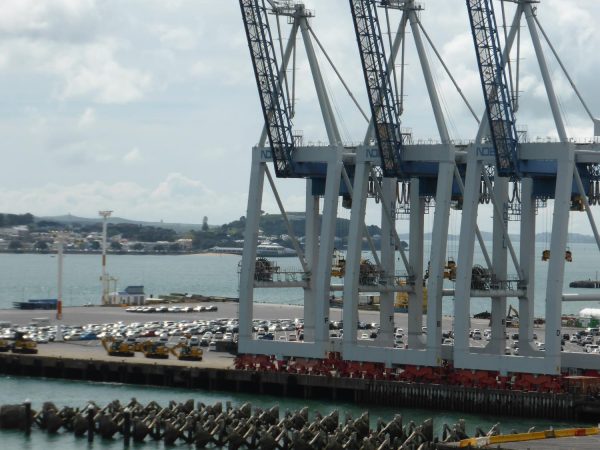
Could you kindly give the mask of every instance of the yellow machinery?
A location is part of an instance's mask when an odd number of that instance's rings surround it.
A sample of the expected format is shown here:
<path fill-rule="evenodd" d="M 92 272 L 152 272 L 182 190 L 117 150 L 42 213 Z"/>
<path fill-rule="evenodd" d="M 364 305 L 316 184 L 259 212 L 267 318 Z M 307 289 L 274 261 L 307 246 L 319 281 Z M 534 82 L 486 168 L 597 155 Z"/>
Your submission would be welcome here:
<path fill-rule="evenodd" d="M 151 341 L 147 341 L 142 344 L 144 345 L 143 349 L 143 353 L 146 358 L 161 359 L 169 359 L 169 350 L 167 346 L 163 342 Z"/>
<path fill-rule="evenodd" d="M 109 356 L 133 357 L 135 353 L 134 352 L 134 345 L 130 344 L 123 340 L 119 339 L 105 338 L 101 340 L 102 345 L 107 352 Z"/>
<path fill-rule="evenodd" d="M 191 346 L 187 344 L 181 343 L 170 349 L 170 351 L 178 360 L 191 361 L 202 361 L 203 357 L 203 351 L 197 346 Z"/>
<path fill-rule="evenodd" d="M 581 212 L 585 211 L 585 205 L 583 199 L 583 197 L 579 195 L 574 195 L 576 196 L 572 196 L 571 201 L 570 211 L 576 211 Z"/>
<path fill-rule="evenodd" d="M 359 285 L 368 285 L 373 286 L 377 284 L 380 276 L 381 272 L 376 265 L 366 258 L 362 258 L 360 263 L 359 272 Z"/>
<path fill-rule="evenodd" d="M 456 262 L 451 258 L 449 258 L 445 267 L 444 268 L 444 273 L 443 277 L 452 281 L 456 280 Z"/>
<path fill-rule="evenodd" d="M 518 327 L 519 325 L 519 315 L 517 310 L 511 305 L 509 305 L 509 307 L 506 320 L 506 326 L 509 327 Z"/>
<path fill-rule="evenodd" d="M 394 307 L 396 312 L 408 312 L 408 299 L 409 297 L 407 292 L 397 292 L 395 298 Z M 423 313 L 427 313 L 427 305 L 428 297 L 427 288 L 423 286 L 423 302 L 422 307 Z M 406 281 L 402 280 L 398 283 L 402 286 L 406 284 Z"/>
<path fill-rule="evenodd" d="M 3 339 L 0 339 L 0 352 L 7 352 L 10 350 L 10 346 L 8 341 Z"/>
<path fill-rule="evenodd" d="M 11 349 L 13 353 L 30 354 L 38 354 L 37 344 L 36 342 L 28 338 L 21 332 L 17 332 L 15 337 L 15 341 Z"/>
<path fill-rule="evenodd" d="M 337 249 L 334 253 L 332 262 L 331 275 L 332 277 L 343 278 L 345 274 L 345 262 L 346 264 L 345 258 Z"/>

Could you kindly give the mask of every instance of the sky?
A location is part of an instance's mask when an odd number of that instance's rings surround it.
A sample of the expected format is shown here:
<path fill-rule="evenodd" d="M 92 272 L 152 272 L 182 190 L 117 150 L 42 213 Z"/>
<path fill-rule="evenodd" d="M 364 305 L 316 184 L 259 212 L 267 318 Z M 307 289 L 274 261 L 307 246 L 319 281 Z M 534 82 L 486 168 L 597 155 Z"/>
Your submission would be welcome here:
<path fill-rule="evenodd" d="M 3 145 L 0 184 L 0 212 L 46 215 L 72 214 L 94 218 L 99 210 L 114 210 L 116 215 L 137 220 L 200 223 L 205 215 L 211 224 L 225 223 L 246 214 L 251 148 L 258 140 L 263 122 L 238 1 L 172 0 L 5 0 L 0 11 L 0 130 Z M 538 17 L 592 111 L 600 117 L 600 91 L 597 87 L 600 53 L 596 25 L 600 12 L 598 0 L 542 0 L 538 5 Z M 429 0 L 420 14 L 422 23 L 477 114 L 483 112 L 483 102 L 464 0 Z M 316 13 L 310 24 L 364 110 L 368 107 L 348 0 L 306 0 L 306 5 Z M 556 136 L 531 44 L 523 32 L 521 56 L 519 127 L 526 127 L 531 140 Z M 439 139 L 410 34 L 406 54 L 405 112 L 401 123 L 412 130 L 415 140 Z M 306 59 L 300 46 L 298 50 L 295 130 L 303 131 L 305 142 L 325 142 L 326 137 Z M 429 55 L 436 82 L 440 91 L 451 135 L 456 141 L 474 139 L 477 125 L 430 48 Z M 318 50 L 318 55 L 344 142 L 357 143 L 363 139 L 367 124 Z M 592 138 L 592 124 L 560 71 L 559 65 L 546 51 L 571 138 Z M 301 181 L 279 180 L 280 192 L 287 210 L 302 210 L 304 205 L 304 187 Z M 263 210 L 278 213 L 274 199 L 266 195 Z M 514 4 L 507 3 L 507 13 L 510 17 Z M 283 19 L 283 35 L 290 30 Z M 578 219 L 571 230 L 579 231 Z"/>

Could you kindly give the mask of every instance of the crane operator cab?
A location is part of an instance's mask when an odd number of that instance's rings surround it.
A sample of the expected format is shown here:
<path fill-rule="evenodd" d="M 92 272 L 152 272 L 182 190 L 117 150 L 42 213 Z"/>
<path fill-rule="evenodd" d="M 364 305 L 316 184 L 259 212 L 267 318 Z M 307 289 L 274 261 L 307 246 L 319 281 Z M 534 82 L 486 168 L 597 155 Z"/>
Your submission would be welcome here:
<path fill-rule="evenodd" d="M 550 258 L 550 250 L 544 250 L 542 253 L 542 261 L 548 261 Z M 565 252 L 565 260 L 568 262 L 572 262 L 572 252 L 568 248 Z"/>
<path fill-rule="evenodd" d="M 565 253 L 565 260 L 568 262 L 572 262 L 572 254 L 570 250 L 568 248 Z"/>
<path fill-rule="evenodd" d="M 452 281 L 456 280 L 456 263 L 453 258 L 449 258 L 445 267 L 444 268 L 444 273 L 443 277 Z"/>
<path fill-rule="evenodd" d="M 548 261 L 550 258 L 550 250 L 543 250 L 542 255 L 542 261 Z"/>

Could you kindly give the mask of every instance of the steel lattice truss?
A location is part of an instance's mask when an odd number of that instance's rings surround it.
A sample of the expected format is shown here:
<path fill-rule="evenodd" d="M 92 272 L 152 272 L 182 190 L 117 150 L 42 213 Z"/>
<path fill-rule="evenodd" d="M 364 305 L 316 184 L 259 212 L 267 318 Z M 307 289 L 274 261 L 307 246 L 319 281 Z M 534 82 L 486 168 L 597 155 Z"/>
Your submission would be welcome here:
<path fill-rule="evenodd" d="M 495 149 L 498 177 L 520 177 L 519 164 L 517 153 L 518 140 L 513 111 L 511 107 L 507 80 L 503 65 L 502 54 L 492 0 L 467 0 L 467 4 L 473 37 L 475 46 L 490 128 L 490 134 Z"/>
<path fill-rule="evenodd" d="M 374 124 L 376 138 L 381 154 L 383 176 L 388 177 L 402 177 L 401 163 L 402 141 L 399 117 L 390 80 L 386 56 L 379 22 L 377 14 L 376 0 L 350 0 L 350 3 L 359 50 Z"/>
<path fill-rule="evenodd" d="M 254 70 L 269 141 L 271 146 L 275 172 L 278 177 L 294 177 L 295 173 L 293 157 L 294 149 L 294 144 L 291 121 L 289 113 L 289 103 L 281 86 L 278 65 L 264 0 L 239 0 L 252 62 Z"/>

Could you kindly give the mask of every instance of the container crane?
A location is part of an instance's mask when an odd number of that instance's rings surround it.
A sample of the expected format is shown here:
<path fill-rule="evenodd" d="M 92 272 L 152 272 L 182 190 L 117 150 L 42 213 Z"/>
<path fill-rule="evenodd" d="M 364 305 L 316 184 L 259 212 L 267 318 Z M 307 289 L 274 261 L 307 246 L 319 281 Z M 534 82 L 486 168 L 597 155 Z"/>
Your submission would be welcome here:
<path fill-rule="evenodd" d="M 509 92 L 506 74 L 504 67 L 497 25 L 492 0 L 467 0 L 467 6 L 477 58 L 479 72 L 483 89 L 491 140 L 495 151 L 496 165 L 496 174 L 501 177 L 519 178 L 521 174 L 518 153 L 518 138 L 513 109 L 509 97 Z"/>
<path fill-rule="evenodd" d="M 279 74 L 279 68 L 267 15 L 268 11 L 264 0 L 240 0 L 240 5 L 252 62 L 253 66 L 268 138 L 272 151 L 272 155 L 276 176 L 285 178 L 297 176 L 293 159 L 294 149 L 294 140 L 288 99 L 284 91 Z"/>

